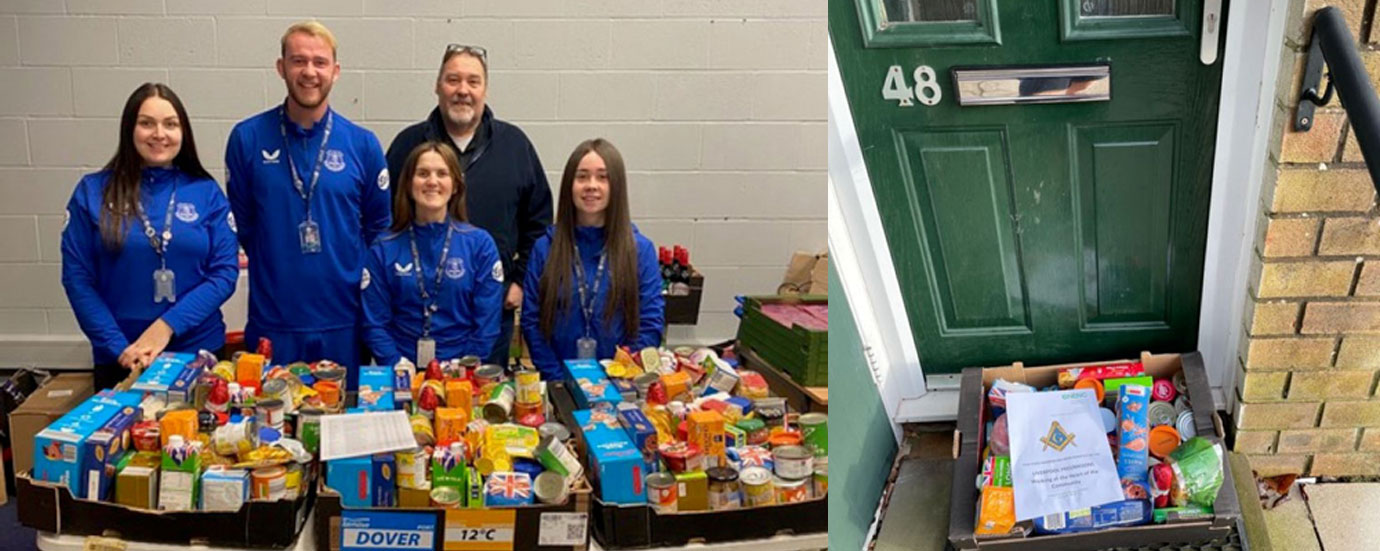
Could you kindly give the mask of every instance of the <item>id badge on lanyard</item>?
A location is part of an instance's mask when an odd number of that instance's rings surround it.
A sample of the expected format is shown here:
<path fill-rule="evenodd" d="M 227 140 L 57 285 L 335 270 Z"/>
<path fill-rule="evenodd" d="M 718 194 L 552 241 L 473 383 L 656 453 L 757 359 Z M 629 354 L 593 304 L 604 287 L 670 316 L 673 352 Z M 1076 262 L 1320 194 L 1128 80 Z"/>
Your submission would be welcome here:
<path fill-rule="evenodd" d="M 436 341 L 427 335 L 418 339 L 417 344 L 417 361 L 416 365 L 424 369 L 436 358 Z"/>
<path fill-rule="evenodd" d="M 597 347 L 597 342 L 593 337 L 586 336 L 577 339 L 577 359 L 596 359 Z"/>
<path fill-rule="evenodd" d="M 301 249 L 304 254 L 312 254 L 321 252 L 321 242 L 319 225 L 313 220 L 309 219 L 299 224 L 299 238 Z"/>

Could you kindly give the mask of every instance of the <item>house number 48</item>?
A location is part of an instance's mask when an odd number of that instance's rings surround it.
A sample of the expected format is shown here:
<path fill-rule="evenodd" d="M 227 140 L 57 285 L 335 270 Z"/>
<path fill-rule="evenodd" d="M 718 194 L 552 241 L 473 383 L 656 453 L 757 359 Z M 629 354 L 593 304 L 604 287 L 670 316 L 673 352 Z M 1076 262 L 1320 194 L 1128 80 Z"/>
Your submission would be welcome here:
<path fill-rule="evenodd" d="M 883 99 L 897 101 L 901 107 L 913 106 L 912 97 L 929 107 L 938 104 L 942 98 L 942 91 L 938 84 L 936 75 L 933 69 L 926 65 L 917 66 L 911 74 L 916 86 L 913 90 L 906 84 L 902 70 L 899 65 L 893 65 L 888 70 L 882 89 Z"/>

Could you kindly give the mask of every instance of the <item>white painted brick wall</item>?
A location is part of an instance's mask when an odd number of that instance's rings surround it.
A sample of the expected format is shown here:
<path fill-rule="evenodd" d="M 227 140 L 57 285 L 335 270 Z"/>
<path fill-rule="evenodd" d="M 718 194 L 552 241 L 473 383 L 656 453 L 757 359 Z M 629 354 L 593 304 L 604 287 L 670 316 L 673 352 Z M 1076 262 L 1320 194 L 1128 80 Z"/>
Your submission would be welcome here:
<path fill-rule="evenodd" d="M 59 239 L 63 208 L 79 176 L 105 164 L 115 148 L 119 112 L 130 90 L 145 81 L 167 82 L 182 96 L 191 114 L 203 164 L 221 177 L 225 139 L 234 122 L 280 103 L 285 91 L 273 68 L 281 32 L 295 20 L 317 17 L 337 33 L 343 72 L 332 93 L 332 106 L 375 132 L 385 147 L 401 129 L 425 116 L 436 102 L 432 89 L 441 51 L 451 42 L 482 45 L 490 50 L 490 103 L 501 118 L 519 124 L 534 141 L 555 193 L 564 162 L 576 142 L 599 135 L 615 142 L 627 158 L 634 221 L 658 244 L 687 246 L 707 281 L 699 326 L 670 328 L 671 342 L 717 342 L 736 333 L 733 295 L 773 293 L 793 251 L 825 248 L 825 2 L 791 0 L 421 0 L 5 0 L 0 3 L 0 365 L 86 366 L 89 354 L 61 287 Z M 242 303 L 225 307 L 229 316 L 243 318 Z"/>

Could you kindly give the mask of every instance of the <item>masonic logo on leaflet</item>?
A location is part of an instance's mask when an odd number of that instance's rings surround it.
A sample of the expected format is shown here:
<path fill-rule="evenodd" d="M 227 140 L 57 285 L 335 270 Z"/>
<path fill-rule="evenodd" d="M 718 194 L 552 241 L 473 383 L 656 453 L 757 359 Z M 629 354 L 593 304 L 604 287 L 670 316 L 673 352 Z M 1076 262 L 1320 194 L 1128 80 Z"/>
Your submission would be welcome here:
<path fill-rule="evenodd" d="M 1047 447 L 1045 449 L 1053 448 L 1054 450 L 1062 452 L 1068 445 L 1074 445 L 1075 434 L 1069 433 L 1056 421 L 1052 421 L 1048 434 L 1039 440 Z"/>

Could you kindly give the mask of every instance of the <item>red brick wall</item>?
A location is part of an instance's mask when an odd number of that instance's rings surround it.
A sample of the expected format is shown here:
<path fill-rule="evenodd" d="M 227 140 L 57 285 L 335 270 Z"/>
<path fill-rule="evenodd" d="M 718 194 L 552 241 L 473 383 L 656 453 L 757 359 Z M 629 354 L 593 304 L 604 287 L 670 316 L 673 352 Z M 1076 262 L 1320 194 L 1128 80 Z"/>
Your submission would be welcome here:
<path fill-rule="evenodd" d="M 1264 474 L 1293 472 L 1323 476 L 1380 475 L 1380 396 L 1375 395 L 1380 372 L 1380 219 L 1374 188 L 1338 100 L 1318 110 L 1311 132 L 1291 132 L 1312 12 L 1330 4 L 1343 10 L 1374 82 L 1380 83 L 1380 53 L 1368 18 L 1373 18 L 1375 0 L 1293 0 L 1277 97 L 1276 128 L 1284 131 L 1270 153 L 1272 181 L 1264 186 L 1262 231 L 1256 241 L 1256 266 L 1251 276 L 1249 304 L 1245 322 L 1247 334 L 1241 353 L 1242 377 L 1238 377 L 1235 450 L 1249 455 L 1254 467 Z"/>

